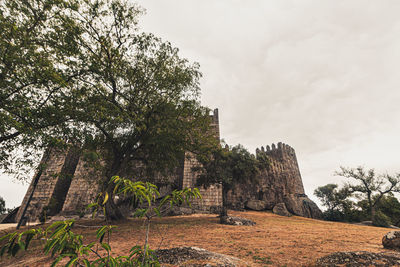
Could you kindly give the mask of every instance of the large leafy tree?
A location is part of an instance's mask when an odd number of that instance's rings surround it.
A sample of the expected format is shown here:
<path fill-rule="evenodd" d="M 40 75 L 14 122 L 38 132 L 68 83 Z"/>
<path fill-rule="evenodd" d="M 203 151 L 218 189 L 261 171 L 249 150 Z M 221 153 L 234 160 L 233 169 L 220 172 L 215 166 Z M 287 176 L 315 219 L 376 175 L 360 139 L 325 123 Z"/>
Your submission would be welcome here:
<path fill-rule="evenodd" d="M 129 169 L 132 162 L 140 162 L 149 170 L 163 174 L 175 169 L 182 160 L 186 150 L 198 154 L 217 144 L 209 127 L 210 121 L 208 110 L 199 104 L 199 79 L 201 75 L 198 64 L 189 62 L 179 56 L 178 49 L 151 34 L 139 32 L 138 17 L 144 12 L 141 8 L 124 0 L 27 0 L 19 2 L 2 2 L 2 25 L 10 36 L 2 45 L 6 48 L 6 57 L 11 62 L 17 62 L 13 67 L 4 59 L 2 63 L 1 86 L 8 93 L 0 95 L 1 103 L 0 145 L 4 148 L 2 164 L 9 167 L 11 151 L 18 145 L 25 149 L 42 147 L 52 142 L 88 146 L 102 152 L 105 156 L 104 188 L 108 186 L 109 178 Z M 123 217 L 113 202 L 112 192 L 109 187 L 110 200 L 107 204 L 107 213 L 111 219 L 119 219 Z M 7 54 L 10 46 L 14 52 Z M 15 27 L 19 33 L 13 33 Z"/>
<path fill-rule="evenodd" d="M 62 136 L 67 124 L 72 119 L 73 111 L 70 106 L 72 93 L 71 83 L 86 70 L 82 66 L 76 41 L 81 32 L 80 26 L 70 16 L 71 12 L 76 11 L 78 6 L 76 1 L 70 0 L 33 0 L 17 1 L 0 0 L 0 166 L 3 170 L 14 172 L 25 166 L 31 166 L 31 160 L 35 158 L 35 152 L 40 152 L 40 148 L 46 146 L 54 136 Z M 15 155 L 19 155 L 17 162 Z"/>
<path fill-rule="evenodd" d="M 105 181 L 114 175 L 120 175 L 123 170 L 129 169 L 131 162 L 141 161 L 149 170 L 163 172 L 174 169 L 182 161 L 185 151 L 199 152 L 206 146 L 215 146 L 215 140 L 209 127 L 210 121 L 207 109 L 199 105 L 199 66 L 179 57 L 177 48 L 152 35 L 139 32 L 137 26 L 137 18 L 142 9 L 125 1 L 98 1 L 94 4 L 84 4 L 74 19 L 83 27 L 83 33 L 79 43 L 82 55 L 87 63 L 89 74 L 81 77 L 78 83 L 74 102 L 79 108 L 75 112 L 78 119 L 74 126 L 82 136 L 80 128 L 84 126 L 86 139 L 99 140 L 98 145 L 108 151 Z M 107 204 L 107 214 L 112 219 L 119 219 L 123 217 L 111 199 Z M 113 195 L 110 189 L 108 194 Z"/>

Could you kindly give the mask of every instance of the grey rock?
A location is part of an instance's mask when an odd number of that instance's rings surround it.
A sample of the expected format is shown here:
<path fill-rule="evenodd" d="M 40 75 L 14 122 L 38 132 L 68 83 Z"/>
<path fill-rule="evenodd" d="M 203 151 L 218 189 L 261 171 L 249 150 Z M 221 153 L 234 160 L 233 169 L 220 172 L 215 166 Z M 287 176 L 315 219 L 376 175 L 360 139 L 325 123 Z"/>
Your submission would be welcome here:
<path fill-rule="evenodd" d="M 284 202 L 289 212 L 295 215 L 311 218 L 317 219 L 321 219 L 322 217 L 322 212 L 315 203 L 311 200 L 304 194 L 291 194 L 286 196 L 285 195 Z"/>
<path fill-rule="evenodd" d="M 175 266 L 204 266 L 202 267 L 209 266 L 225 266 L 229 267 L 242 266 L 246 265 L 243 261 L 235 257 L 208 251 L 207 250 L 195 247 L 176 247 L 178 248 L 164 249 L 159 249 L 155 251 L 155 255 L 156 255 L 161 264 L 171 264 Z M 205 262 L 202 264 L 197 264 L 189 263 L 187 262 L 200 261 Z"/>
<path fill-rule="evenodd" d="M 259 211 L 261 211 L 267 209 L 267 202 L 262 200 L 250 200 L 246 202 L 245 207 L 248 209 Z"/>
<path fill-rule="evenodd" d="M 273 209 L 273 213 L 274 213 L 278 215 L 284 216 L 288 216 L 288 217 L 292 215 L 287 209 L 285 203 L 279 203 L 275 205 Z"/>
<path fill-rule="evenodd" d="M 375 253 L 363 251 L 356 251 L 354 252 L 336 252 L 327 256 L 318 259 L 315 266 L 322 266 L 326 267 L 343 266 L 349 267 L 368 266 L 400 266 L 400 253 Z"/>
<path fill-rule="evenodd" d="M 248 219 L 243 218 L 239 217 L 228 216 L 224 216 L 220 218 L 220 222 L 223 224 L 232 225 L 239 225 L 252 226 L 256 224 L 256 223 Z"/>
<path fill-rule="evenodd" d="M 389 249 L 400 250 L 400 231 L 393 231 L 389 232 L 385 235 L 384 235 L 382 239 L 382 243 L 384 247 Z"/>

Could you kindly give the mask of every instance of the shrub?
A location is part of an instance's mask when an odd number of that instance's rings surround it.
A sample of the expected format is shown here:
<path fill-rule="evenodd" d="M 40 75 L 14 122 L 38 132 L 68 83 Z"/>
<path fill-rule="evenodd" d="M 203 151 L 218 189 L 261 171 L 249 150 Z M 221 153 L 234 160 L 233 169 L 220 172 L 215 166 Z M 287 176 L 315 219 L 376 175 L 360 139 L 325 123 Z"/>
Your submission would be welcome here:
<path fill-rule="evenodd" d="M 114 187 L 114 193 L 117 195 L 132 196 L 142 204 L 134 214 L 136 217 L 145 218 L 146 226 L 146 238 L 143 246 L 135 246 L 131 248 L 129 255 L 121 256 L 113 256 L 110 244 L 110 238 L 113 230 L 116 226 L 106 224 L 96 231 L 97 242 L 85 244 L 83 235 L 76 234 L 72 231 L 75 221 L 71 220 L 55 222 L 46 229 L 30 229 L 21 233 L 15 232 L 0 237 L 0 256 L 6 254 L 14 256 L 21 250 L 27 250 L 32 240 L 45 240 L 43 249 L 45 254 L 51 254 L 52 257 L 56 257 L 52 264 L 54 266 L 64 259 L 68 260 L 66 266 L 159 266 L 157 259 L 148 245 L 149 228 L 151 220 L 154 216 L 160 217 L 164 210 L 185 203 L 190 205 L 190 201 L 194 198 L 202 198 L 197 188 L 191 189 L 175 190 L 170 194 L 166 196 L 157 204 L 155 204 L 156 200 L 160 195 L 157 186 L 150 183 L 135 182 L 115 176 L 110 181 Z M 87 206 L 93 210 L 93 216 L 99 210 L 105 211 L 105 206 L 109 198 L 108 193 L 100 193 L 95 202 Z M 96 243 L 99 245 L 100 251 L 94 250 Z M 97 258 L 93 260 L 93 255 Z"/>
<path fill-rule="evenodd" d="M 381 211 L 377 211 L 374 217 L 373 216 L 372 224 L 375 226 L 387 227 L 392 224 L 392 223 L 389 217 L 382 212 Z"/>

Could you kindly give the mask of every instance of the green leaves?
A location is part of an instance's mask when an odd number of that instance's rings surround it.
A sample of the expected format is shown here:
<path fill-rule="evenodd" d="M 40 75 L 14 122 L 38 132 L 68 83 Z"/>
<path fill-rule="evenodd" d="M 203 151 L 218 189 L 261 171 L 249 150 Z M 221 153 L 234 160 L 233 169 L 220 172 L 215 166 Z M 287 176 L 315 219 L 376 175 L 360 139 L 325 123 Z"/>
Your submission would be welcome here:
<path fill-rule="evenodd" d="M 104 238 L 106 234 L 111 234 L 112 230 L 113 229 L 117 227 L 115 226 L 110 225 L 106 225 L 104 226 L 103 226 L 96 231 L 96 236 L 99 240 L 100 243 L 102 243 Z"/>
<path fill-rule="evenodd" d="M 200 191 L 196 188 L 186 188 L 182 190 L 174 190 L 169 194 L 165 196 L 160 200 L 158 199 L 160 196 L 157 186 L 148 182 L 144 183 L 139 181 L 135 182 L 118 176 L 111 177 L 110 183 L 114 184 L 114 194 L 123 196 L 124 197 L 128 197 L 135 198 L 141 204 L 146 204 L 143 206 L 136 209 L 133 215 L 135 217 L 145 217 L 150 218 L 155 216 L 162 217 L 162 210 L 166 204 L 170 204 L 169 209 L 176 205 L 186 204 L 190 206 L 193 199 L 201 197 Z"/>
<path fill-rule="evenodd" d="M 201 155 L 197 157 L 202 166 L 193 168 L 198 174 L 197 184 L 207 186 L 217 183 L 221 183 L 226 191 L 232 186 L 234 182 L 248 182 L 256 179 L 260 171 L 268 166 L 268 161 L 265 157 L 260 158 L 256 158 L 241 145 L 230 147 L 227 144 L 224 148 L 220 147 L 214 148 L 207 156 Z"/>
<path fill-rule="evenodd" d="M 41 228 L 35 229 L 30 229 L 21 233 L 15 232 L 0 237 L 0 256 L 7 254 L 14 257 L 19 251 L 26 251 L 33 240 L 46 240 L 43 248 L 44 254 L 50 254 L 54 259 L 51 266 L 57 266 L 64 258 L 66 263 L 65 266 L 119 266 L 160 266 L 156 256 L 147 244 L 143 246 L 135 246 L 131 248 L 129 255 L 123 256 L 113 256 L 111 247 L 109 242 L 112 233 L 116 226 L 110 225 L 106 225 L 99 227 L 95 233 L 100 248 L 94 249 L 96 242 L 85 244 L 83 235 L 76 234 L 72 231 L 75 224 L 75 220 L 67 220 L 55 222 L 43 231 Z M 192 189 L 186 188 L 182 190 L 175 190 L 170 194 L 159 200 L 160 194 L 156 185 L 139 181 L 135 182 L 122 178 L 118 176 L 114 176 L 109 182 L 115 186 L 113 194 L 125 196 L 134 196 L 143 204 L 144 208 L 137 208 L 135 212 L 135 217 L 146 217 L 147 222 L 150 223 L 150 218 L 155 216 L 162 217 L 162 213 L 165 209 L 175 205 L 186 204 L 190 205 L 190 201 L 195 198 L 201 198 L 200 191 L 196 188 Z M 100 194 L 96 202 L 89 205 L 88 208 L 96 208 L 106 204 L 110 199 L 109 194 Z M 96 257 L 93 261 L 93 256 Z"/>
<path fill-rule="evenodd" d="M 0 244 L 4 244 L 0 248 L 0 257 L 1 257 L 6 253 L 12 256 L 16 256 L 16 254 L 20 251 L 27 250 L 33 238 L 39 238 L 43 235 L 43 231 L 40 229 L 31 229 L 26 231 L 19 233 L 18 232 L 10 233 L 1 237 L 0 238 Z"/>

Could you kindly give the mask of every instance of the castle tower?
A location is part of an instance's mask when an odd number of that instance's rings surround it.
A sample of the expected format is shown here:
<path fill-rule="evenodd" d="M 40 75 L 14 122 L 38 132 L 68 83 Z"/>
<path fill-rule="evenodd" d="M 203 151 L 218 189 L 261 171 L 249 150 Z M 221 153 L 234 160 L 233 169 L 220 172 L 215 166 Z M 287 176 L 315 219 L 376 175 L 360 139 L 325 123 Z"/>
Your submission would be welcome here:
<path fill-rule="evenodd" d="M 222 186 L 219 184 L 210 185 L 208 188 L 203 187 L 199 187 L 196 185 L 197 175 L 192 169 L 194 167 L 198 167 L 200 164 L 193 153 L 187 152 L 185 154 L 185 158 L 183 168 L 182 187 L 192 188 L 197 187 L 202 195 L 202 199 L 195 199 L 192 203 L 192 207 L 198 210 L 213 212 L 219 212 L 222 206 Z M 220 141 L 219 120 L 218 109 L 214 109 L 213 113 L 211 116 L 212 121 L 211 126 L 214 132 L 215 137 Z"/>
<path fill-rule="evenodd" d="M 256 156 L 259 160 L 262 157 L 266 158 L 268 163 L 264 170 L 256 177 L 254 183 L 240 184 L 236 184 L 228 194 L 228 204 L 233 208 L 241 209 L 245 208 L 261 210 L 272 210 L 275 205 L 279 203 L 284 203 L 288 210 L 293 214 L 306 217 L 317 218 L 321 217 L 321 212 L 315 203 L 310 200 L 305 194 L 301 176 L 294 148 L 280 142 L 276 145 L 274 144 L 256 150 Z"/>
<path fill-rule="evenodd" d="M 277 179 L 285 183 L 285 187 L 287 190 L 284 194 L 297 194 L 304 195 L 304 189 L 301 176 L 295 151 L 293 148 L 286 144 L 279 142 L 276 147 L 273 143 L 272 145 L 272 149 L 267 145 L 265 153 L 270 161 L 270 165 L 268 167 L 268 172 Z M 255 156 L 259 156 L 257 152 Z M 262 151 L 258 153 L 262 153 Z"/>

